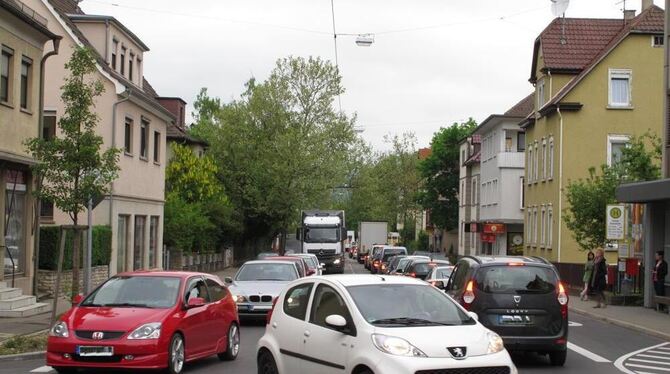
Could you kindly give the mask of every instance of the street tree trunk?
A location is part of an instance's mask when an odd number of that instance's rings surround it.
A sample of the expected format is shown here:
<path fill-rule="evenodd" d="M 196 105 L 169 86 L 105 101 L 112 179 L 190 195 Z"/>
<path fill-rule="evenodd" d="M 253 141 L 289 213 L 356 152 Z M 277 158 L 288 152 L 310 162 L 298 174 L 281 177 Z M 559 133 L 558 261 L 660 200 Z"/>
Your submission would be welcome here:
<path fill-rule="evenodd" d="M 81 231 L 78 227 L 77 223 L 78 223 L 76 218 L 74 221 L 74 235 L 72 259 L 72 284 L 71 295 L 73 299 L 79 293 L 80 265 L 80 253 Z"/>

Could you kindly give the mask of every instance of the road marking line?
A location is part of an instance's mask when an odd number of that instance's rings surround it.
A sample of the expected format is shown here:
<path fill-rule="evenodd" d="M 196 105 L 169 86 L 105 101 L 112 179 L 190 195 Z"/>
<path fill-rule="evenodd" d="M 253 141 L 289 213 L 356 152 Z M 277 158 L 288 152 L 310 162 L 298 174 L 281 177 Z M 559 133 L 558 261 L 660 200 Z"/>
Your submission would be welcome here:
<path fill-rule="evenodd" d="M 661 365 L 670 365 L 670 363 L 657 361 L 652 360 L 648 360 L 635 358 L 630 358 L 628 361 L 640 362 L 656 364 Z"/>
<path fill-rule="evenodd" d="M 657 349 L 663 350 L 667 350 L 670 351 L 670 348 L 666 347 L 658 347 Z"/>
<path fill-rule="evenodd" d="M 574 344 L 568 341 L 567 348 L 579 354 L 596 362 L 607 363 L 611 362 L 611 361 L 605 358 L 585 349 Z"/>
<path fill-rule="evenodd" d="M 651 349 L 655 349 L 666 346 L 670 343 L 666 343 L 662 343 L 657 345 L 641 349 L 627 354 L 620 357 L 614 362 L 614 366 L 622 372 L 629 374 L 636 374 L 635 372 L 628 369 L 624 366 L 624 362 L 629 358 L 641 353 L 645 352 Z M 656 368 L 651 368 L 654 369 Z"/>
<path fill-rule="evenodd" d="M 639 354 L 635 356 L 637 357 L 641 357 L 652 358 L 666 360 L 670 360 L 670 357 L 657 356 L 653 355 L 643 354 Z"/>
<path fill-rule="evenodd" d="M 651 353 L 657 354 L 666 355 L 670 356 L 670 352 L 655 350 L 650 350 L 646 352 Z"/>
<path fill-rule="evenodd" d="M 645 365 L 632 364 L 628 364 L 627 362 L 626 366 L 631 367 L 635 367 L 639 368 L 656 370 L 657 371 L 670 372 L 670 369 L 668 368 L 663 368 Z"/>
<path fill-rule="evenodd" d="M 52 368 L 49 366 L 44 366 L 31 370 L 31 373 L 48 373 L 52 372 Z"/>
<path fill-rule="evenodd" d="M 581 327 L 584 325 L 582 324 L 577 322 L 571 321 L 569 321 L 569 327 Z"/>

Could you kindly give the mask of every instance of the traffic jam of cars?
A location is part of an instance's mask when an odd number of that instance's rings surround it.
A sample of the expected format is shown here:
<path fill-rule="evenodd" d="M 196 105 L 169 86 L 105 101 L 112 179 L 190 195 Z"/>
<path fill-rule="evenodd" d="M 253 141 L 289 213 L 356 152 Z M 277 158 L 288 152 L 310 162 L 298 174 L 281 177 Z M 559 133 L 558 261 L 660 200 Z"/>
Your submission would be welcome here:
<path fill-rule="evenodd" d="M 553 265 L 540 257 L 490 256 L 463 256 L 453 264 L 440 253 L 408 251 L 405 247 L 387 244 L 374 244 L 364 248 L 352 241 L 333 252 L 323 253 L 319 247 L 302 253 L 265 252 L 241 265 L 234 276 L 221 280 L 212 274 L 189 272 L 150 271 L 117 274 L 87 295 L 73 301 L 73 305 L 50 330 L 47 352 L 47 364 L 60 373 L 74 372 L 79 368 L 159 369 L 174 374 L 181 373 L 188 362 L 216 355 L 222 360 L 235 360 L 240 353 L 240 327 L 249 321 L 265 324 L 265 332 L 258 342 L 255 351 L 243 353 L 255 356 L 259 374 L 328 373 L 386 374 L 403 373 L 473 373 L 518 374 L 509 352 L 532 352 L 548 356 L 551 365 L 562 366 L 566 360 L 568 328 L 568 296 Z M 309 233 L 304 227 L 300 239 L 338 241 L 347 232 L 336 225 L 331 212 L 324 221 L 321 216 L 305 216 L 312 225 L 324 225 Z M 350 257 L 349 265 L 362 263 L 371 274 L 338 274 L 346 255 Z M 323 264 L 323 257 L 331 261 L 330 267 Z"/>

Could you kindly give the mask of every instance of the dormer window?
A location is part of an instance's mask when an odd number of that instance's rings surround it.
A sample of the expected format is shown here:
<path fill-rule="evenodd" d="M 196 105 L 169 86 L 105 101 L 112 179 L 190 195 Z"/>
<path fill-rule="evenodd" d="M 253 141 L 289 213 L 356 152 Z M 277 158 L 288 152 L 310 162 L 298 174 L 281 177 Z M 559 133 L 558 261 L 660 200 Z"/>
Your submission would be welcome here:
<path fill-rule="evenodd" d="M 131 53 L 130 56 L 129 63 L 128 61 L 129 80 L 132 82 L 134 78 L 133 71 L 134 54 Z"/>
<path fill-rule="evenodd" d="M 117 58 L 118 46 L 118 42 L 117 40 L 113 40 L 113 44 L 111 54 L 111 65 L 112 69 L 116 71 L 117 67 Z"/>
<path fill-rule="evenodd" d="M 125 62 L 127 49 L 126 47 L 122 47 L 121 49 L 120 62 L 120 71 L 121 75 L 125 75 Z"/>

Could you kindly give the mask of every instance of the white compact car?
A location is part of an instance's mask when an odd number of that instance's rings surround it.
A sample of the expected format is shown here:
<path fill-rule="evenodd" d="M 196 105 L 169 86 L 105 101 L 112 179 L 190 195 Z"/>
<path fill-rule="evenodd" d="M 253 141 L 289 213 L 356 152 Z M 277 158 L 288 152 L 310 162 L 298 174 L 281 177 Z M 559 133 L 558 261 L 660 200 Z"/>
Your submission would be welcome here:
<path fill-rule="evenodd" d="M 412 374 L 453 372 L 449 369 L 473 369 L 492 374 L 514 374 L 518 373 L 500 337 L 478 323 L 475 315 L 469 313 L 443 292 L 423 281 L 407 277 L 360 275 L 335 275 L 335 276 L 303 278 L 290 283 L 280 295 L 269 315 L 265 335 L 259 340 L 257 356 L 258 373 L 269 374 L 319 373 L 396 374 Z"/>

